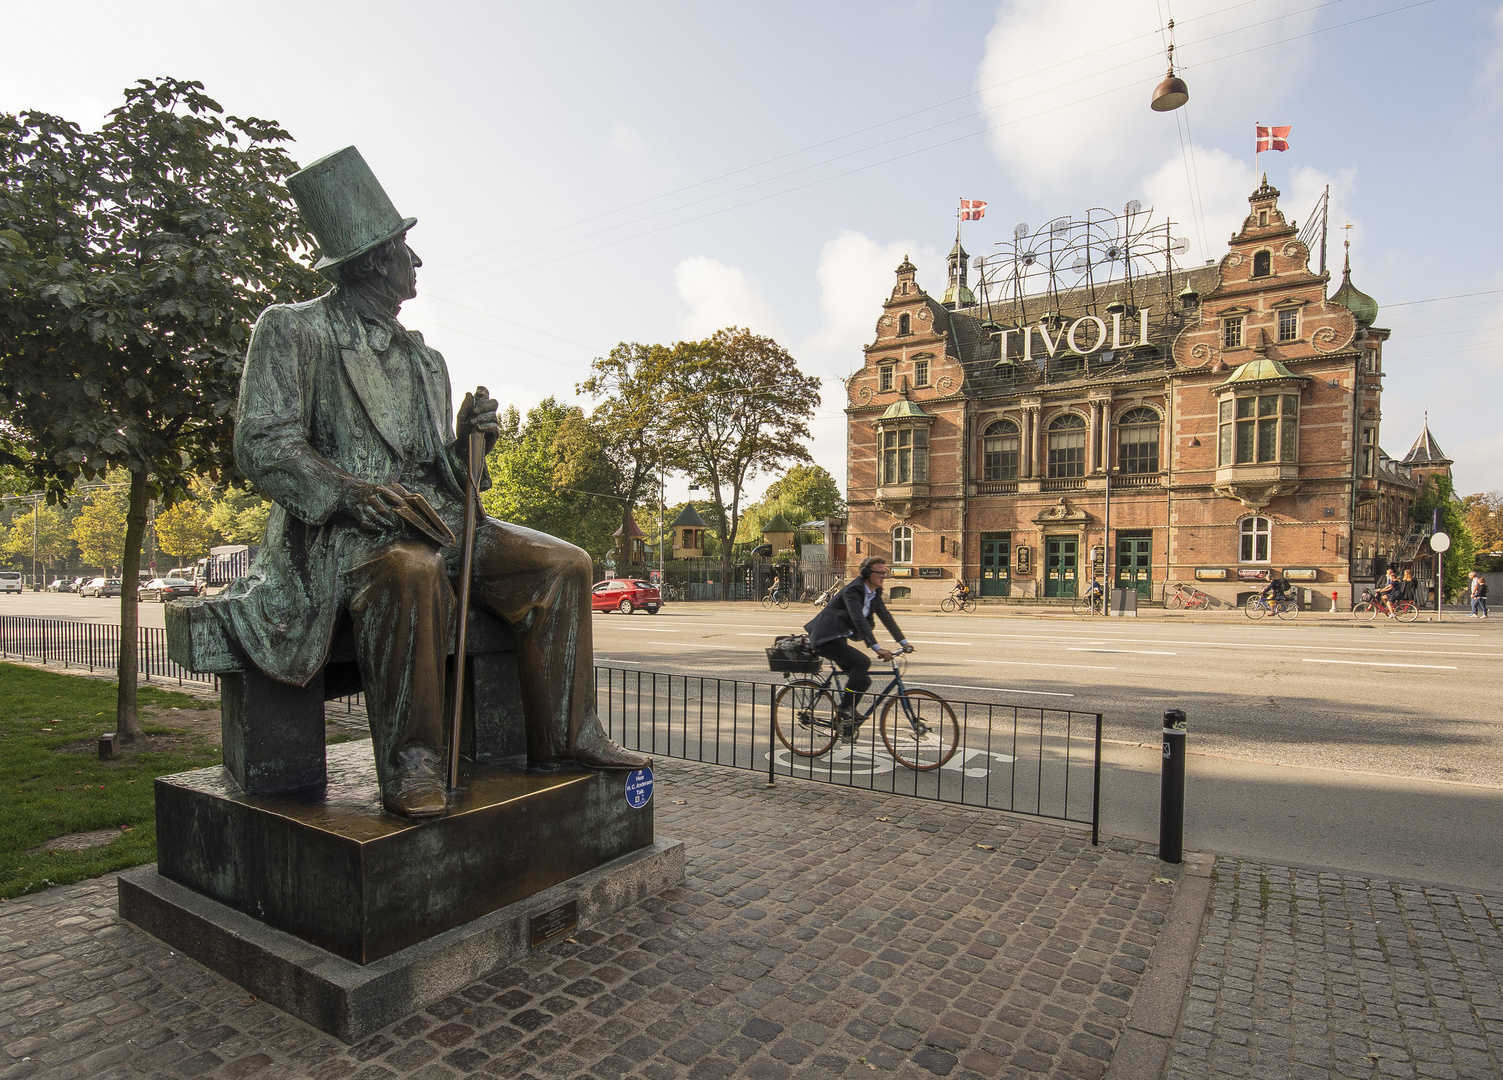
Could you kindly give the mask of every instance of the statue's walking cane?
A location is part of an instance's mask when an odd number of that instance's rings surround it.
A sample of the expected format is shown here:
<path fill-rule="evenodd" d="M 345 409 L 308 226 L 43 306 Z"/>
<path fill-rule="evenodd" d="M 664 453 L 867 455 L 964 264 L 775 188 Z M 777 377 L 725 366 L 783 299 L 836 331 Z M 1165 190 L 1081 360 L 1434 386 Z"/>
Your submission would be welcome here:
<path fill-rule="evenodd" d="M 456 610 L 453 709 L 451 729 L 448 786 L 452 791 L 458 787 L 461 732 L 463 710 L 469 604 L 479 500 L 479 477 L 485 456 L 485 439 L 484 434 L 473 432 L 468 436 L 467 457 L 468 477 L 463 526 L 458 604 Z M 465 407 L 469 405 L 470 395 L 466 395 Z"/>

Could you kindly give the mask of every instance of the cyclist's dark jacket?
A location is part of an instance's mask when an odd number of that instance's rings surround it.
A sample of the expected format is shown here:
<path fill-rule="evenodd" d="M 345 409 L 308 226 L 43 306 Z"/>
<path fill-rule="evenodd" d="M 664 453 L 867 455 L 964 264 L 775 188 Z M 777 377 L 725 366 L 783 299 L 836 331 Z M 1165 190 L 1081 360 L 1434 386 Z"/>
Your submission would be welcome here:
<path fill-rule="evenodd" d="M 1265 599 L 1275 599 L 1282 600 L 1287 599 L 1291 586 L 1287 580 L 1282 578 L 1276 578 L 1263 590 L 1262 594 Z"/>
<path fill-rule="evenodd" d="M 894 640 L 903 641 L 905 636 L 885 607 L 882 588 L 877 589 L 871 604 L 871 614 L 863 618 L 862 611 L 866 596 L 866 582 L 858 576 L 831 599 L 829 604 L 805 625 L 812 646 L 816 648 L 833 641 L 858 638 L 870 649 L 877 644 L 873 629 L 875 618 L 880 618 Z"/>

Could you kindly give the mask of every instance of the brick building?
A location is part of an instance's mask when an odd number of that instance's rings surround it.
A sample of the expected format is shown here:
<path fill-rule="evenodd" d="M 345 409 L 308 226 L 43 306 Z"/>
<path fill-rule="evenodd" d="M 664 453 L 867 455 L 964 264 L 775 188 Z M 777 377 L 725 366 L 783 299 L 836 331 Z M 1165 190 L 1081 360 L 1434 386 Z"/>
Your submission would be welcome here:
<path fill-rule="evenodd" d="M 1380 449 L 1383 348 L 1390 331 L 1375 326 L 1378 305 L 1351 284 L 1349 252 L 1340 289 L 1327 297 L 1328 274 L 1311 271 L 1309 248 L 1278 206 L 1279 192 L 1264 181 L 1250 198 L 1250 212 L 1219 263 L 1115 281 L 1083 293 L 1018 294 L 1002 304 L 979 301 L 967 284 L 969 257 L 958 242 L 950 254 L 947 292 L 938 301 L 917 283 L 915 266 L 904 259 L 861 368 L 848 383 L 848 487 L 852 560 L 878 552 L 895 564 L 888 584 L 894 595 L 936 600 L 963 576 L 985 597 L 1068 598 L 1101 572 L 1109 543 L 1111 583 L 1157 602 L 1168 582 L 1192 582 L 1224 603 L 1237 603 L 1276 567 L 1327 605 L 1334 590 L 1348 606 L 1352 587 L 1418 549 L 1408 510 L 1425 475 L 1450 465 L 1426 428 L 1402 462 Z"/>

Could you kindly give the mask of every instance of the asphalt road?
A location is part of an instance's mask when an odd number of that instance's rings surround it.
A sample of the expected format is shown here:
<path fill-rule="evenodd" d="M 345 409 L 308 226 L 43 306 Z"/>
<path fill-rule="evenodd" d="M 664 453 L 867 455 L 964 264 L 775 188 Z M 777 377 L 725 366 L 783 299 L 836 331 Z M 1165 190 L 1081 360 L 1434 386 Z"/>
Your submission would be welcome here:
<path fill-rule="evenodd" d="M 1157 839 L 1161 726 L 1164 709 L 1182 708 L 1188 717 L 1190 751 L 1186 843 L 1189 847 L 1287 864 L 1333 869 L 1489 891 L 1503 891 L 1503 730 L 1496 707 L 1503 687 L 1503 619 L 1482 621 L 1449 612 L 1445 622 L 1249 621 L 1238 615 L 1092 619 L 1024 614 L 943 615 L 918 610 L 897 615 L 917 650 L 907 680 L 952 699 L 1104 714 L 1106 743 L 1102 792 L 1104 831 L 1145 839 Z M 606 667 L 773 682 L 762 652 L 776 634 L 796 631 L 814 612 L 808 605 L 773 611 L 744 604 L 671 604 L 657 615 L 595 615 L 596 662 Z M 0 598 L 0 612 L 108 622 L 118 620 L 118 601 L 29 594 Z M 160 605 L 141 606 L 143 625 L 162 625 Z"/>

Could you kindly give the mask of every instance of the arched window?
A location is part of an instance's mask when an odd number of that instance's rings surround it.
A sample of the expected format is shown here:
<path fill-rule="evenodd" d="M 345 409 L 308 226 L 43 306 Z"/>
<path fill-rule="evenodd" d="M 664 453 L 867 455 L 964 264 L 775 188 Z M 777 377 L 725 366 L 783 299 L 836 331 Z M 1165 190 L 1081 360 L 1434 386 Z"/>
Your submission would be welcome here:
<path fill-rule="evenodd" d="M 1018 475 L 1020 436 L 1017 424 L 1009 420 L 998 420 L 987 427 L 983 435 L 983 456 L 982 481 L 996 481 L 1015 480 Z"/>
<path fill-rule="evenodd" d="M 894 586 L 887 590 L 889 599 L 895 600 L 911 598 L 912 592 L 911 588 L 907 586 Z"/>
<path fill-rule="evenodd" d="M 1254 253 L 1252 277 L 1270 276 L 1271 272 L 1271 252 L 1265 250 Z"/>
<path fill-rule="evenodd" d="M 1159 472 L 1159 442 L 1160 422 L 1158 414 L 1152 408 L 1138 407 L 1130 410 L 1117 421 L 1118 443 L 1118 464 L 1123 473 L 1133 474 L 1154 473 Z"/>
<path fill-rule="evenodd" d="M 899 316 L 897 332 L 899 336 L 906 336 L 911 334 L 911 317 L 907 314 L 903 314 Z"/>
<path fill-rule="evenodd" d="M 911 564 L 913 560 L 913 528 L 908 526 L 898 526 L 893 529 L 893 563 L 898 564 Z"/>
<path fill-rule="evenodd" d="M 1271 523 L 1270 519 L 1262 516 L 1253 516 L 1243 519 L 1240 525 L 1240 546 L 1239 561 L 1244 562 L 1265 563 L 1270 561 L 1270 545 Z"/>
<path fill-rule="evenodd" d="M 1065 413 L 1051 421 L 1048 431 L 1048 475 L 1052 478 L 1084 477 L 1085 472 L 1086 432 L 1087 424 L 1083 418 L 1073 413 Z"/>

